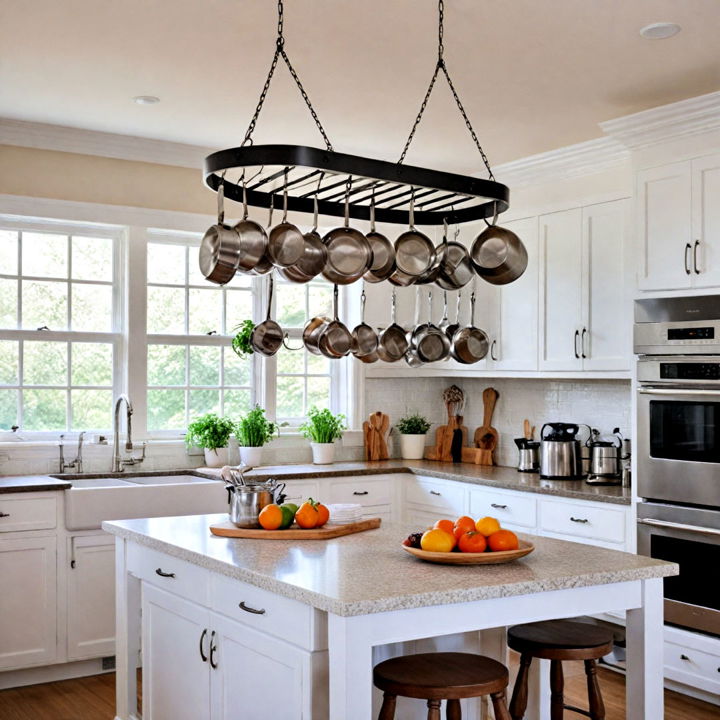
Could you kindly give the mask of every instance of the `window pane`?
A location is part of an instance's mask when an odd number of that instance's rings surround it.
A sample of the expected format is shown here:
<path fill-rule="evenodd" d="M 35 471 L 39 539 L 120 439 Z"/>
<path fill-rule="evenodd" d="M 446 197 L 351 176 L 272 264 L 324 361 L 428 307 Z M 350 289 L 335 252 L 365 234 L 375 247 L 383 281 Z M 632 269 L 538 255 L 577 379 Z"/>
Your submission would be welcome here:
<path fill-rule="evenodd" d="M 330 377 L 309 377 L 307 381 L 308 393 L 308 409 L 314 405 L 322 409 L 323 408 L 329 407 L 330 393 Z"/>
<path fill-rule="evenodd" d="M 318 316 L 322 315 L 327 316 L 332 316 L 332 299 L 333 293 L 331 285 L 311 285 L 308 287 L 309 299 L 309 309 L 310 317 Z"/>
<path fill-rule="evenodd" d="M 67 385 L 67 342 L 49 342 L 27 341 L 24 344 L 24 356 L 23 379 L 25 385 Z"/>
<path fill-rule="evenodd" d="M 185 390 L 148 390 L 148 429 L 155 430 L 184 429 L 186 425 L 185 412 Z"/>
<path fill-rule="evenodd" d="M 305 352 L 295 352 L 282 348 L 277 355 L 277 372 L 281 374 L 304 374 L 304 358 Z M 301 341 L 297 340 L 294 342 L 298 343 Z"/>
<path fill-rule="evenodd" d="M 106 285 L 89 285 L 72 283 L 72 327 L 73 331 L 98 332 L 112 332 L 112 286 Z"/>
<path fill-rule="evenodd" d="M 251 363 L 251 359 L 247 358 L 243 360 L 236 355 L 231 348 L 224 348 L 224 383 L 226 386 L 231 385 L 247 385 L 250 383 Z"/>
<path fill-rule="evenodd" d="M 330 360 L 323 356 L 317 356 L 306 351 L 307 363 L 307 370 L 308 374 L 321 374 L 330 375 Z"/>
<path fill-rule="evenodd" d="M 280 376 L 277 380 L 277 416 L 284 418 L 299 418 L 304 416 L 304 404 L 303 400 L 304 386 L 303 378 L 287 377 Z"/>
<path fill-rule="evenodd" d="M 0 230 L 0 274 L 17 275 L 18 269 L 18 245 L 17 232 L 8 230 Z"/>
<path fill-rule="evenodd" d="M 0 390 L 0 429 L 5 430 L 11 429 L 13 425 L 18 425 L 17 402 L 18 390 Z"/>
<path fill-rule="evenodd" d="M 147 272 L 148 282 L 165 283 L 181 285 L 185 285 L 185 247 L 180 245 L 148 243 Z"/>
<path fill-rule="evenodd" d="M 72 430 L 100 430 L 109 429 L 112 425 L 112 390 L 71 390 L 72 416 Z"/>
<path fill-rule="evenodd" d="M 221 347 L 190 347 L 190 384 L 195 386 L 200 385 L 206 385 L 219 386 L 220 382 L 220 373 L 221 351 Z"/>
<path fill-rule="evenodd" d="M 192 285 L 208 286 L 208 282 L 200 271 L 199 266 L 199 246 L 190 246 L 188 249 L 188 266 L 189 284 Z"/>
<path fill-rule="evenodd" d="M 59 282 L 48 282 L 30 281 L 24 280 L 22 284 L 22 328 L 27 329 L 35 329 L 45 326 L 52 330 L 65 330 L 67 326 L 67 284 Z"/>
<path fill-rule="evenodd" d="M 33 276 L 63 278 L 67 278 L 68 274 L 68 240 L 67 236 L 41 233 L 22 233 L 22 274 L 26 276 Z"/>
<path fill-rule="evenodd" d="M 0 327 L 17 329 L 17 289 L 18 283 L 16 280 L 0 279 Z"/>
<path fill-rule="evenodd" d="M 303 327 L 306 321 L 305 298 L 305 285 L 294 285 L 276 284 L 277 294 L 275 309 L 275 316 L 279 324 L 284 328 L 296 328 Z"/>
<path fill-rule="evenodd" d="M 0 385 L 17 385 L 19 380 L 18 375 L 18 363 L 19 343 L 11 341 L 0 341 Z"/>
<path fill-rule="evenodd" d="M 148 385 L 185 385 L 186 380 L 185 367 L 185 356 L 186 346 L 177 345 L 148 345 Z"/>
<path fill-rule="evenodd" d="M 71 240 L 72 256 L 72 277 L 78 279 L 101 281 L 112 281 L 113 275 L 113 241 L 109 238 L 98 238 L 73 236 Z"/>
<path fill-rule="evenodd" d="M 236 421 L 239 420 L 240 416 L 246 413 L 251 409 L 250 394 L 250 389 L 243 390 L 226 390 L 224 393 L 224 415 Z"/>
<path fill-rule="evenodd" d="M 31 431 L 40 431 L 63 430 L 67 428 L 66 413 L 66 390 L 45 390 L 27 389 L 22 392 L 24 408 L 24 429 Z"/>
<path fill-rule="evenodd" d="M 189 289 L 189 334 L 205 334 L 212 331 L 219 333 L 222 331 L 222 291 L 218 288 L 212 289 Z"/>
<path fill-rule="evenodd" d="M 148 287 L 147 308 L 147 326 L 148 333 L 185 334 L 185 291 L 181 289 L 156 287 Z"/>
<path fill-rule="evenodd" d="M 248 291 L 226 290 L 226 328 L 225 333 L 233 336 L 236 332 L 234 329 L 244 321 L 253 318 L 252 307 L 252 294 Z"/>
<path fill-rule="evenodd" d="M 95 343 L 71 343 L 72 358 L 71 371 L 71 385 L 77 385 L 112 386 L 113 352 L 112 345 Z"/>
<path fill-rule="evenodd" d="M 189 395 L 189 415 L 191 419 L 210 412 L 220 413 L 219 390 L 190 390 Z"/>

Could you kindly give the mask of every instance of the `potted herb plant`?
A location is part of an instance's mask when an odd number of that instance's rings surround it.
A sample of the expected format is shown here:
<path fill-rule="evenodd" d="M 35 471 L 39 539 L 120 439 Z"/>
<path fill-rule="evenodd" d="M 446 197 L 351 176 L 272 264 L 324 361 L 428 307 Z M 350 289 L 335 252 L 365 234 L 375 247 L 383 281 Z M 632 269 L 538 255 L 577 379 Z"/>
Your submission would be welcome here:
<path fill-rule="evenodd" d="M 316 407 L 312 407 L 309 412 L 308 420 L 299 428 L 306 438 L 310 439 L 314 464 L 331 464 L 334 460 L 335 447 L 334 443 L 335 439 L 341 438 L 344 430 L 347 429 L 345 422 L 345 416 L 341 414 L 333 415 L 329 409 L 320 410 Z"/>
<path fill-rule="evenodd" d="M 221 467 L 228 464 L 228 442 L 235 429 L 233 422 L 229 419 L 220 417 L 213 413 L 208 413 L 196 419 L 188 425 L 185 441 L 188 447 L 196 446 L 204 449 L 206 467 Z"/>
<path fill-rule="evenodd" d="M 427 419 L 418 413 L 407 415 L 398 421 L 396 427 L 400 435 L 400 443 L 401 457 L 404 459 L 423 459 L 426 436 L 431 424 Z"/>
<path fill-rule="evenodd" d="M 266 418 L 264 409 L 257 405 L 237 422 L 235 434 L 238 441 L 241 462 L 250 466 L 257 466 L 261 463 L 263 446 L 269 442 L 277 430 L 277 425 Z"/>

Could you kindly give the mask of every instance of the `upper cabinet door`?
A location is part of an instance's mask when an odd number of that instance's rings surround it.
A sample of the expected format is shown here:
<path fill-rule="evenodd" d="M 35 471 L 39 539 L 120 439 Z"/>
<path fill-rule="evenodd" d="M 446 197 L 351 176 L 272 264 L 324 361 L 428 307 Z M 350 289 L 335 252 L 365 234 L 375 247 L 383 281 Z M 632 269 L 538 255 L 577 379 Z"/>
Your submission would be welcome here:
<path fill-rule="evenodd" d="M 692 233 L 693 255 L 691 263 L 695 287 L 720 287 L 720 153 L 692 161 Z"/>
<path fill-rule="evenodd" d="M 638 288 L 646 290 L 679 289 L 691 287 L 693 274 L 692 270 L 693 240 L 691 228 L 691 162 L 681 162 L 638 172 L 636 198 L 639 248 L 638 269 Z"/>
<path fill-rule="evenodd" d="M 554 371 L 582 370 L 582 359 L 580 353 L 580 335 L 582 328 L 582 285 L 581 281 L 582 265 L 582 212 L 579 208 L 545 215 L 539 217 L 540 253 L 540 350 L 539 369 Z"/>
<path fill-rule="evenodd" d="M 515 281 L 499 288 L 499 322 L 500 336 L 495 346 L 491 348 L 493 357 L 492 364 L 493 369 L 516 371 L 535 371 L 538 367 L 538 217 L 532 217 L 502 224 L 508 229 L 518 235 L 526 247 L 528 255 L 528 265 L 522 276 Z"/>
<path fill-rule="evenodd" d="M 629 370 L 632 352 L 630 328 L 632 315 L 626 280 L 624 243 L 625 221 L 628 209 L 628 201 L 621 200 L 587 207 L 583 209 L 583 268 L 584 324 L 581 333 L 581 351 L 584 369 L 596 371 Z"/>

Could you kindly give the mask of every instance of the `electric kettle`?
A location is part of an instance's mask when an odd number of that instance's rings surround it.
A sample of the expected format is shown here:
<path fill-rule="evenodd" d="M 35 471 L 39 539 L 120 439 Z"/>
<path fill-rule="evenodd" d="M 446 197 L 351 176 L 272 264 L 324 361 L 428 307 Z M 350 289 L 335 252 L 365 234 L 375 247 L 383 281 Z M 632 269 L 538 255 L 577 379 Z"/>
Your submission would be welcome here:
<path fill-rule="evenodd" d="M 582 478 L 580 441 L 576 437 L 579 431 L 578 424 L 556 422 L 558 423 L 546 423 L 541 430 L 541 450 L 540 477 L 546 479 L 561 479 L 576 480 Z M 547 434 L 545 428 L 549 428 Z"/>
<path fill-rule="evenodd" d="M 599 432 L 593 429 L 586 445 L 590 450 L 590 472 L 586 482 L 593 484 L 621 484 L 621 465 L 623 440 L 618 428 L 614 428 L 613 433 L 615 437 L 611 440 L 601 438 Z"/>

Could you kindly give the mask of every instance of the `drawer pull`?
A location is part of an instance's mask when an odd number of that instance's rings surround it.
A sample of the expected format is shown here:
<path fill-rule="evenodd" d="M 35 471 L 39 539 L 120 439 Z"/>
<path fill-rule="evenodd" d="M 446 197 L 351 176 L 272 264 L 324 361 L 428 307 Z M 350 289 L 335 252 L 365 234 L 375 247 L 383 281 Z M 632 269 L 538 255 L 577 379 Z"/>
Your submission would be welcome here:
<path fill-rule="evenodd" d="M 440 496 L 441 496 L 441 493 L 437 491 L 431 490 L 429 491 L 431 495 Z"/>
<path fill-rule="evenodd" d="M 266 614 L 266 609 L 256 609 L 249 606 L 244 603 L 244 601 L 239 602 L 239 607 L 243 610 L 249 613 L 260 615 Z"/>
<path fill-rule="evenodd" d="M 218 663 L 215 660 L 215 654 L 217 650 L 217 646 L 215 642 L 216 631 L 212 631 L 210 641 L 210 652 L 209 661 L 212 668 L 215 669 L 218 667 Z"/>
<path fill-rule="evenodd" d="M 353 491 L 353 495 L 356 496 L 364 496 L 369 494 L 369 492 L 367 491 Z"/>
<path fill-rule="evenodd" d="M 175 573 L 170 573 L 164 572 L 161 568 L 157 568 L 155 572 L 159 576 L 166 578 L 175 578 Z"/>
<path fill-rule="evenodd" d="M 491 503 L 491 507 L 497 509 L 501 509 L 505 510 L 509 507 L 508 506 L 503 504 Z"/>
<path fill-rule="evenodd" d="M 681 654 L 680 657 L 680 659 L 686 661 L 690 661 L 690 659 L 687 655 L 683 654 Z"/>
<path fill-rule="evenodd" d="M 10 517 L 10 515 L 9 513 L 1 512 L 0 513 L 0 518 Z"/>
<path fill-rule="evenodd" d="M 585 524 L 589 523 L 589 520 L 585 518 L 576 518 L 572 516 L 571 515 L 570 520 L 573 522 Z"/>
<path fill-rule="evenodd" d="M 204 642 L 208 632 L 207 628 L 202 631 L 199 643 L 199 650 L 201 658 L 203 662 L 207 662 L 208 658 L 203 649 Z"/>

